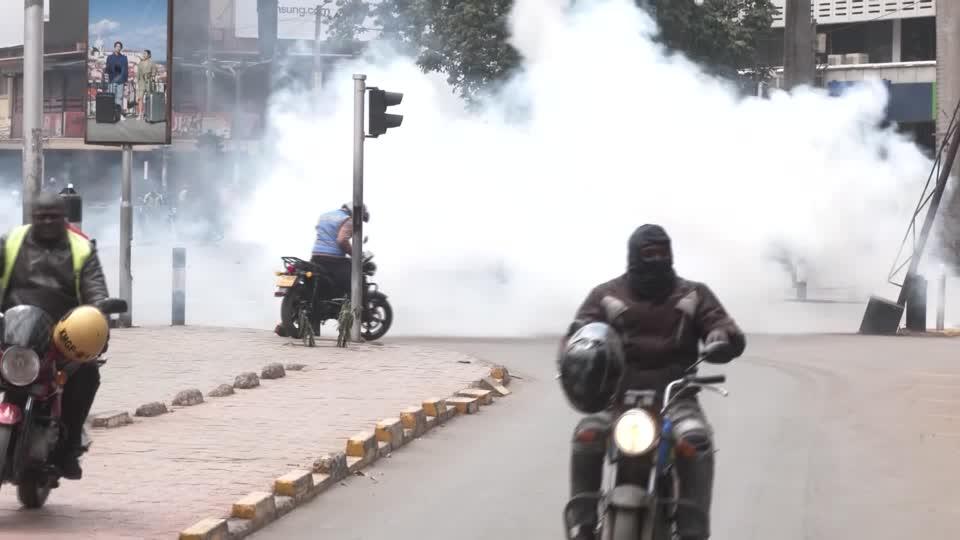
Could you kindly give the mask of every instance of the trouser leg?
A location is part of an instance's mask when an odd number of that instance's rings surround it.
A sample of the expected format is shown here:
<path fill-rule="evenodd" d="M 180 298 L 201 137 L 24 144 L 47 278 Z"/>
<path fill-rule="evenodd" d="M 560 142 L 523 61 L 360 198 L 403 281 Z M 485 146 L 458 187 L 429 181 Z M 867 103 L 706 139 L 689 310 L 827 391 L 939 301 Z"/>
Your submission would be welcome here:
<path fill-rule="evenodd" d="M 571 457 L 571 495 L 573 499 L 580 495 L 591 495 L 600 491 L 602 480 L 603 466 L 607 439 L 611 422 L 610 413 L 603 412 L 583 418 L 574 429 Z M 593 532 L 598 520 L 596 498 L 582 498 L 574 501 L 568 509 L 567 522 L 576 530 L 574 538 L 581 540 L 594 539 Z"/>
<path fill-rule="evenodd" d="M 62 403 L 62 419 L 67 431 L 64 449 L 68 455 L 78 454 L 81 444 L 82 428 L 91 409 L 100 383 L 100 376 L 99 369 L 96 363 L 91 362 L 84 365 L 69 378 L 63 390 Z"/>
<path fill-rule="evenodd" d="M 676 459 L 675 464 L 680 486 L 679 498 L 697 505 L 703 511 L 683 506 L 678 507 L 677 524 L 681 540 L 700 540 L 710 538 L 709 515 L 712 498 L 714 467 L 713 431 L 696 399 L 683 399 L 678 401 L 666 412 L 673 423 L 673 432 L 676 443 Z"/>

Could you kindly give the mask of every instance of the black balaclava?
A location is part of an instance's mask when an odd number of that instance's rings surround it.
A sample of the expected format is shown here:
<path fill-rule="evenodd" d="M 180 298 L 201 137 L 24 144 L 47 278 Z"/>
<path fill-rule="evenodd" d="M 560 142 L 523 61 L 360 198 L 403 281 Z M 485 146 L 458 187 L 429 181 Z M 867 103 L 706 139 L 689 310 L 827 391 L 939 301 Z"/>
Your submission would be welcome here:
<path fill-rule="evenodd" d="M 628 256 L 627 279 L 633 293 L 640 298 L 647 299 L 662 300 L 671 293 L 675 285 L 676 277 L 673 267 L 671 241 L 665 230 L 660 225 L 645 224 L 636 229 L 629 239 L 628 248 Z M 647 246 L 656 246 L 664 248 L 665 254 L 650 256 L 640 252 Z"/>
<path fill-rule="evenodd" d="M 50 192 L 40 192 L 33 201 L 32 216 L 32 229 L 31 233 L 33 240 L 40 244 L 51 245 L 61 242 L 67 236 L 66 207 L 65 203 L 61 197 Z"/>

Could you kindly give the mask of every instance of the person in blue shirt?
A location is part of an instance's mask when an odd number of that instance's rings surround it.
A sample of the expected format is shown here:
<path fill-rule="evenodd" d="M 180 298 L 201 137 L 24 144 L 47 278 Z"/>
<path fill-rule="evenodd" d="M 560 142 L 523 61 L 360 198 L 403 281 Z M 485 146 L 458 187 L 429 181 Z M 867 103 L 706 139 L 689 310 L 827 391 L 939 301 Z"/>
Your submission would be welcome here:
<path fill-rule="evenodd" d="M 348 294 L 351 283 L 351 263 L 348 257 L 351 253 L 352 249 L 353 228 L 352 211 L 348 204 L 344 204 L 341 208 L 323 214 L 319 217 L 316 227 L 316 239 L 313 246 L 311 262 L 324 268 L 329 274 L 333 282 L 333 290 L 328 291 L 320 297 L 335 298 Z M 362 218 L 365 223 L 369 221 L 369 214 L 364 204 Z"/>
<path fill-rule="evenodd" d="M 118 41 L 114 44 L 114 53 L 106 57 L 106 72 L 108 84 L 108 91 L 114 94 L 116 106 L 122 110 L 125 86 L 128 80 L 128 60 L 126 55 L 122 54 L 123 46 L 122 42 Z"/>

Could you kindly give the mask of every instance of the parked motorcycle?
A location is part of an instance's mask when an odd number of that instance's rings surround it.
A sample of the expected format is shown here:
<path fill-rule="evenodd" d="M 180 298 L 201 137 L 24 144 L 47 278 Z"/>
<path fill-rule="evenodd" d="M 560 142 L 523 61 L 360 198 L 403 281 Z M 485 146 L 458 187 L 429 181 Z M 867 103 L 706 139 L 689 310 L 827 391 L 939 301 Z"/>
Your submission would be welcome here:
<path fill-rule="evenodd" d="M 344 303 L 349 302 L 350 298 L 319 299 L 320 284 L 331 285 L 333 280 L 322 267 L 295 257 L 282 257 L 285 271 L 278 272 L 275 296 L 284 298 L 281 305 L 281 323 L 277 333 L 297 339 L 303 339 L 306 345 L 313 346 L 315 336 L 319 336 L 321 327 L 327 320 L 337 320 Z M 362 289 L 364 296 L 361 324 L 361 337 L 367 341 L 375 341 L 385 336 L 392 324 L 393 312 L 385 294 L 380 291 L 377 284 L 368 280 L 376 274 L 377 268 L 372 252 L 364 252 L 362 267 Z"/>
<path fill-rule="evenodd" d="M 20 305 L 7 310 L 0 319 L 0 351 L 0 389 L 4 392 L 0 403 L 0 483 L 16 484 L 18 499 L 24 507 L 32 509 L 43 507 L 52 489 L 59 486 L 60 470 L 51 460 L 66 439 L 66 429 L 61 420 L 61 407 L 63 389 L 68 379 L 83 364 L 67 361 L 52 343 L 55 321 L 43 310 L 34 306 Z M 120 299 L 108 299 L 95 306 L 106 316 L 127 312 L 127 302 Z M 84 429 L 81 439 L 83 453 L 89 449 L 91 442 Z M 96 357 L 99 366 L 107 361 Z"/>
<path fill-rule="evenodd" d="M 706 511 L 692 502 L 678 498 L 679 482 L 674 465 L 677 441 L 673 438 L 673 425 L 665 413 L 683 390 L 703 389 L 715 392 L 725 397 L 729 394 L 724 388 L 714 386 L 725 382 L 725 375 L 696 376 L 696 367 L 728 344 L 714 343 L 704 348 L 698 361 L 686 371 L 685 376 L 670 383 L 666 388 L 661 406 L 657 409 L 656 390 L 627 390 L 617 408 L 622 413 L 613 425 L 608 442 L 600 493 L 578 495 L 569 501 L 564 512 L 565 529 L 570 540 L 576 528 L 572 510 L 576 505 L 597 504 L 599 520 L 597 535 L 601 540 L 671 540 L 677 538 L 676 515 L 678 507 L 691 508 L 702 520 L 702 528 L 706 531 L 708 524 Z"/>

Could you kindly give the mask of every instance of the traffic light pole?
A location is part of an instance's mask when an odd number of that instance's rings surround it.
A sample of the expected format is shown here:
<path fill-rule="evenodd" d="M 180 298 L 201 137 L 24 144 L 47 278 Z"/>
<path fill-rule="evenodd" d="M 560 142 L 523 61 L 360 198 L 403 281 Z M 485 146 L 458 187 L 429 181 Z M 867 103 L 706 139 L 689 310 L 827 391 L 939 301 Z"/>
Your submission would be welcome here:
<path fill-rule="evenodd" d="M 361 277 L 363 244 L 362 238 L 363 216 L 363 158 L 365 137 L 364 122 L 364 102 L 366 90 L 366 74 L 354 74 L 354 157 L 353 180 L 353 209 L 352 214 L 353 224 L 351 284 L 351 305 L 354 317 L 351 333 L 352 340 L 356 342 L 362 341 L 361 332 L 362 310 L 363 305 L 362 276 Z"/>

